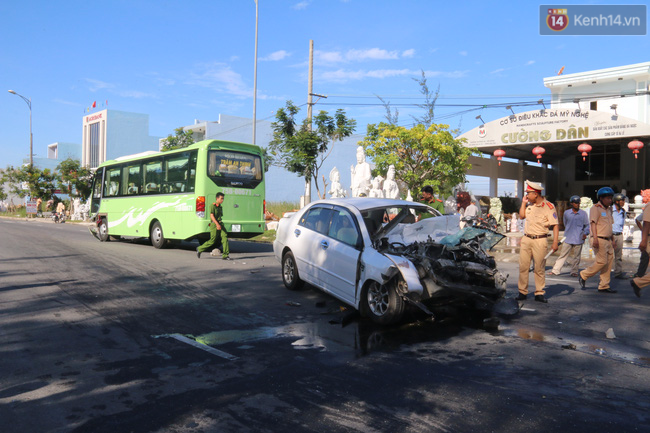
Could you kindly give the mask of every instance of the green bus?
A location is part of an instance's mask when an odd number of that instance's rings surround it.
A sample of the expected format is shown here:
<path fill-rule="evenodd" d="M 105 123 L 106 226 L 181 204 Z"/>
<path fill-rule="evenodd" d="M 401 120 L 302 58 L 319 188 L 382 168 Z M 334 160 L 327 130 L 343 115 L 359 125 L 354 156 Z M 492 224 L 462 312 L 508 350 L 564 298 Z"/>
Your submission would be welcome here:
<path fill-rule="evenodd" d="M 93 233 L 102 241 L 107 241 L 112 236 L 149 237 L 154 248 L 163 248 L 169 240 L 190 240 L 197 239 L 201 242 L 209 237 L 209 207 L 219 191 L 225 194 L 223 221 L 230 238 L 249 238 L 263 233 L 265 226 L 265 191 L 263 150 L 258 146 L 242 143 L 214 140 L 205 140 L 181 149 L 164 152 L 149 152 L 117 158 L 100 164 L 94 173 L 90 209 L 90 216 L 97 225 L 97 231 Z"/>

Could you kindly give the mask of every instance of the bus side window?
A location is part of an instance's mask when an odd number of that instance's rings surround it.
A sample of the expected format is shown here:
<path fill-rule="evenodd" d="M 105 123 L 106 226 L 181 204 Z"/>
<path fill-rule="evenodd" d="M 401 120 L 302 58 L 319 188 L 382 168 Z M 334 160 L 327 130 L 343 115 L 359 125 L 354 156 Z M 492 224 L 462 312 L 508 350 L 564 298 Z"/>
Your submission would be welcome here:
<path fill-rule="evenodd" d="M 120 194 L 121 172 L 121 167 L 118 167 L 107 170 L 107 174 L 105 178 L 104 187 L 104 196 L 117 196 Z"/>
<path fill-rule="evenodd" d="M 160 186 L 162 179 L 162 160 L 156 160 L 145 163 L 145 193 L 149 194 L 154 193 L 160 193 Z"/>

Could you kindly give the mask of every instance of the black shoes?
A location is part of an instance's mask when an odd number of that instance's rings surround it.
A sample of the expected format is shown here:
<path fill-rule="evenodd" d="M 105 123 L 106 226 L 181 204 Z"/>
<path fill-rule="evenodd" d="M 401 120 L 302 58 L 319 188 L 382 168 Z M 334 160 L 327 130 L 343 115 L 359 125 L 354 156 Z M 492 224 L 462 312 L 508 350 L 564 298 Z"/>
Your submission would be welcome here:
<path fill-rule="evenodd" d="M 224 257 L 222 257 L 222 260 L 228 261 L 232 261 L 234 259 L 232 259 L 228 256 Z"/>
<path fill-rule="evenodd" d="M 617 293 L 617 290 L 614 290 L 610 288 L 606 288 L 608 289 L 598 290 L 599 293 Z"/>
<path fill-rule="evenodd" d="M 641 296 L 641 288 L 632 280 L 630 280 L 630 284 L 632 287 L 636 296 L 640 298 Z"/>
<path fill-rule="evenodd" d="M 527 299 L 527 295 L 525 295 L 521 293 L 520 292 L 516 298 L 516 300 L 520 301 L 525 300 Z"/>
<path fill-rule="evenodd" d="M 585 284 L 585 280 L 581 277 L 580 273 L 578 273 L 578 281 L 580 286 L 582 290 L 586 290 Z"/>
<path fill-rule="evenodd" d="M 535 301 L 543 303 L 548 303 L 548 300 L 543 296 L 545 295 L 536 295 L 534 299 Z"/>
<path fill-rule="evenodd" d="M 198 246 L 196 250 L 197 255 L 197 259 L 198 257 L 200 260 L 201 254 L 202 253 L 198 250 Z"/>
<path fill-rule="evenodd" d="M 623 273 L 619 273 L 621 274 L 616 274 L 614 277 L 614 278 L 619 279 L 625 280 L 629 278 Z"/>

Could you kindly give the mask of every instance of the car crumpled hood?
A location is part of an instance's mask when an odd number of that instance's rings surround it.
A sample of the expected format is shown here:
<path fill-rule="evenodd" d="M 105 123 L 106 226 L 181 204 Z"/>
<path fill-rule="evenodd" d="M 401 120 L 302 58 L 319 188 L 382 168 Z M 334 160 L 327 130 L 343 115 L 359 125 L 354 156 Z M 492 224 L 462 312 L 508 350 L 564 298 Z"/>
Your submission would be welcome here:
<path fill-rule="evenodd" d="M 458 216 L 432 217 L 413 224 L 398 224 L 378 245 L 378 251 L 392 259 L 394 263 L 406 260 L 416 269 L 413 275 L 405 275 L 401 267 L 399 269 L 407 282 L 413 281 L 415 275 L 420 280 L 415 291 L 422 296 L 419 298 L 429 306 L 438 302 L 442 305 L 453 301 L 464 302 L 484 311 L 494 307 L 495 303 L 503 298 L 506 290 L 507 276 L 500 273 L 497 268 L 495 259 L 486 252 L 506 236 L 487 229 L 468 227 L 458 230 Z"/>

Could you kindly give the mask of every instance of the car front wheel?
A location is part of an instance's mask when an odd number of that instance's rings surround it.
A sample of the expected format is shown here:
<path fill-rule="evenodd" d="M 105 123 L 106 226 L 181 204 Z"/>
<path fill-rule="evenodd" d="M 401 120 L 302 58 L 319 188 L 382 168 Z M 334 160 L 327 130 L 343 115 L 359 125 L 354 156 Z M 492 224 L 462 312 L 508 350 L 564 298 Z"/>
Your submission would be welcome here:
<path fill-rule="evenodd" d="M 362 312 L 374 322 L 380 324 L 385 325 L 395 323 L 400 321 L 404 312 L 404 301 L 398 294 L 396 290 L 397 280 L 394 280 L 384 285 L 374 281 L 367 286 L 362 295 L 361 304 Z"/>
<path fill-rule="evenodd" d="M 282 261 L 282 276 L 285 287 L 290 290 L 297 290 L 302 287 L 304 283 L 299 277 L 297 266 L 294 255 L 289 251 L 284 254 Z"/>

